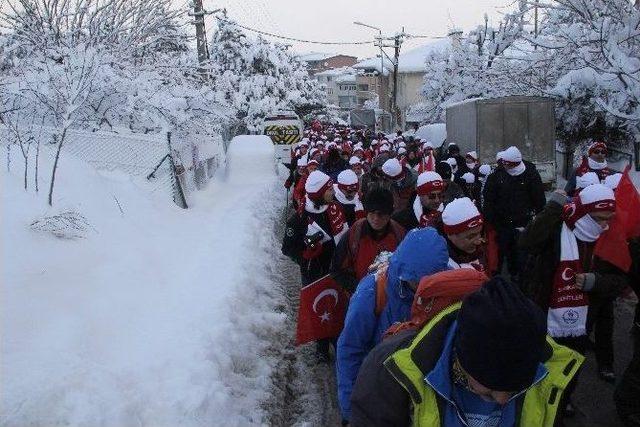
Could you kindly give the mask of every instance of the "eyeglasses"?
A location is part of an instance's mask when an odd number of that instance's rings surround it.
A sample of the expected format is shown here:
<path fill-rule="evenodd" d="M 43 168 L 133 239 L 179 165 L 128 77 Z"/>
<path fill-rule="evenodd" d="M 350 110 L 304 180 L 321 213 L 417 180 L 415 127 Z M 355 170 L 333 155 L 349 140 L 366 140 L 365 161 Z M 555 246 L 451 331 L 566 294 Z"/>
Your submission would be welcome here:
<path fill-rule="evenodd" d="M 603 150 L 593 150 L 592 153 L 595 154 L 602 154 L 606 155 L 607 153 L 607 151 Z"/>

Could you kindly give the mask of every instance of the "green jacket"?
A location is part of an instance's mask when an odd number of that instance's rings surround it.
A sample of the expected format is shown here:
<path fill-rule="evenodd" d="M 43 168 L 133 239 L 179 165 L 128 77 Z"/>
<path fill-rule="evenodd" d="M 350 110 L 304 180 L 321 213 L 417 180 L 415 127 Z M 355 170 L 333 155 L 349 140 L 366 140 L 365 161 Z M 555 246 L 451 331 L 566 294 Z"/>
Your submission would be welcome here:
<path fill-rule="evenodd" d="M 455 319 L 461 304 L 457 303 L 445 309 L 418 332 L 400 334 L 384 341 L 370 353 L 361 368 L 352 396 L 352 412 L 351 425 L 356 426 L 392 426 L 407 425 L 435 427 L 441 425 L 446 402 L 423 380 L 433 369 L 440 355 L 448 329 Z M 562 394 L 584 360 L 583 356 L 574 351 L 555 343 L 551 338 L 547 338 L 547 358 L 544 363 L 548 373 L 542 380 L 531 387 L 516 401 L 517 426 L 553 426 Z"/>

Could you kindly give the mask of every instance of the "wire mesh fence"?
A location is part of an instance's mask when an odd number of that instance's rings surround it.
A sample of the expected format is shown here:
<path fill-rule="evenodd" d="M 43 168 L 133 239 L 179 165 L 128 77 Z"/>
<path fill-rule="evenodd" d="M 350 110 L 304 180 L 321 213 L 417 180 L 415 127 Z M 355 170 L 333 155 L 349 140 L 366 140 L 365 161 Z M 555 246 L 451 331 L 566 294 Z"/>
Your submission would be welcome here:
<path fill-rule="evenodd" d="M 119 172 L 128 174 L 139 184 L 152 194 L 174 201 L 183 208 L 188 207 L 190 193 L 204 188 L 225 160 L 224 144 L 221 136 L 196 135 L 192 134 L 155 134 L 147 135 L 97 131 L 67 130 L 62 151 L 63 155 L 71 154 L 77 158 L 88 163 L 100 171 Z M 61 134 L 57 129 L 44 126 L 26 126 L 20 129 L 21 135 L 17 135 L 16 130 L 0 125 L 0 145 L 18 145 L 18 136 L 25 141 L 36 138 L 42 144 L 57 144 Z"/>

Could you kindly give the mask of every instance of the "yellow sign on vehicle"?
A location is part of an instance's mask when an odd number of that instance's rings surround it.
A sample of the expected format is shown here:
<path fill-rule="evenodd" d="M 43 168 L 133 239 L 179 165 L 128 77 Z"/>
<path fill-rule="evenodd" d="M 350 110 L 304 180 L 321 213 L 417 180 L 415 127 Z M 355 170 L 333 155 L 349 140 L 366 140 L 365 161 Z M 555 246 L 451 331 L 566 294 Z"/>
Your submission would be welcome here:
<path fill-rule="evenodd" d="M 275 144 L 291 144 L 299 142 L 301 138 L 300 131 L 299 127 L 294 125 L 269 125 L 264 127 L 264 134 L 270 137 Z"/>

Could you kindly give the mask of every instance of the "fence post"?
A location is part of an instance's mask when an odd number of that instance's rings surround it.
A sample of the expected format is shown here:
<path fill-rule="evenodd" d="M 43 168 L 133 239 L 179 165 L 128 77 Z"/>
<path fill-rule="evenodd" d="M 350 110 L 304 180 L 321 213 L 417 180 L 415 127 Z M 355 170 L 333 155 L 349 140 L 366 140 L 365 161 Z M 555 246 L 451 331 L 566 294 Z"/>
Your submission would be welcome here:
<path fill-rule="evenodd" d="M 172 153 L 173 153 L 171 143 L 171 131 L 167 132 L 168 154 L 169 159 L 170 163 L 170 167 L 172 176 L 173 196 L 175 203 L 182 208 L 187 209 L 188 206 L 184 192 L 176 172 L 176 168 Z M 176 195 L 179 198 L 176 201 Z"/>

